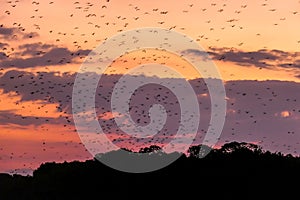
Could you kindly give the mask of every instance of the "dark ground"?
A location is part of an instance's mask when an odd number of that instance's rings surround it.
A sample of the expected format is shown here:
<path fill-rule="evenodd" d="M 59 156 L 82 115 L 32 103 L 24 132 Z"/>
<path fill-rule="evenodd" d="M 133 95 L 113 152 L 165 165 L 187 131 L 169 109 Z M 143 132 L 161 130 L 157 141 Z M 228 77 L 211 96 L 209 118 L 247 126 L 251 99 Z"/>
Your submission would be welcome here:
<path fill-rule="evenodd" d="M 95 160 L 90 160 L 85 162 L 55 163 L 49 163 L 43 164 L 34 172 L 33 176 L 28 176 L 0 174 L 0 199 L 32 199 L 115 199 L 119 198 L 126 199 L 133 199 L 154 198 L 158 199 L 165 198 L 169 199 L 173 198 L 184 199 L 193 198 L 202 199 L 206 198 L 213 199 L 292 199 L 299 199 L 300 177 L 300 158 L 289 155 L 283 155 L 280 153 L 271 153 L 267 151 L 263 151 L 260 147 L 252 144 L 233 142 L 225 145 L 220 149 L 211 151 L 205 158 L 200 159 L 196 157 L 203 152 L 199 151 L 199 146 L 190 147 L 189 156 L 183 155 L 176 161 L 172 164 L 160 170 L 148 173 L 137 174 L 121 172 L 110 168 Z M 159 151 L 154 151 L 151 156 L 171 156 Z M 150 148 L 145 152 L 151 152 L 154 148 Z"/>

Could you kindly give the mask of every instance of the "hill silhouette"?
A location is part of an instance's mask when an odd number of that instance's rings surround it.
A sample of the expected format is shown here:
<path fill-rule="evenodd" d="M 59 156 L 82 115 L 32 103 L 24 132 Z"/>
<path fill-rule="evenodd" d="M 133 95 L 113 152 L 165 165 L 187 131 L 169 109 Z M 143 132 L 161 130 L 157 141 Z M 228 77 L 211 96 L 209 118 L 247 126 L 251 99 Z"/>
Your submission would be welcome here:
<path fill-rule="evenodd" d="M 269 197 L 279 194 L 289 195 L 297 185 L 294 181 L 300 180 L 300 158 L 290 155 L 284 155 L 279 152 L 272 153 L 264 150 L 257 145 L 243 142 L 231 142 L 223 145 L 220 149 L 211 149 L 208 147 L 199 145 L 190 147 L 187 154 L 183 154 L 180 158 L 170 165 L 157 171 L 146 173 L 127 173 L 115 170 L 108 167 L 95 159 L 82 162 L 77 161 L 60 163 L 48 163 L 42 164 L 39 168 L 34 171 L 33 176 L 24 176 L 18 175 L 0 174 L 0 199 L 87 199 L 91 198 L 95 199 L 120 198 L 128 199 L 137 198 L 159 198 L 163 195 L 173 196 L 183 195 L 187 198 L 190 196 L 199 197 L 208 196 L 213 199 L 219 197 L 225 199 L 261 199 L 261 193 Z M 139 151 L 153 157 L 158 156 L 167 158 L 173 155 L 162 152 L 160 148 L 156 146 L 151 146 L 142 149 Z M 110 156 L 119 152 L 117 151 L 105 154 L 104 156 Z M 198 158 L 207 154 L 205 158 Z M 206 151 L 210 151 L 208 155 Z"/>

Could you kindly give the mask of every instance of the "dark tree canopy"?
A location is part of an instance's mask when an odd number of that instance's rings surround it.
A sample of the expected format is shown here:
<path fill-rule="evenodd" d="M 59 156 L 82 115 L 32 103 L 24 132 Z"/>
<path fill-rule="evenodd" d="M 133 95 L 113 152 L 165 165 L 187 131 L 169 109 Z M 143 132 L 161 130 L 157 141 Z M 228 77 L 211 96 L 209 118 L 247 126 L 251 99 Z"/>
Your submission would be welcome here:
<path fill-rule="evenodd" d="M 27 176 L 0 174 L 0 199 L 85 199 L 89 198 L 98 199 L 116 198 L 131 199 L 138 194 L 142 194 L 141 198 L 157 198 L 158 192 L 169 196 L 178 197 L 178 192 L 182 192 L 187 195 L 197 194 L 196 197 L 199 198 L 204 194 L 210 194 L 217 198 L 228 199 L 236 198 L 241 199 L 257 199 L 257 195 L 263 193 L 268 194 L 269 199 L 273 192 L 280 192 L 286 195 L 289 190 L 295 186 L 292 181 L 298 181 L 300 177 L 300 158 L 282 154 L 277 152 L 273 153 L 261 149 L 258 145 L 246 143 L 232 142 L 224 145 L 219 149 L 213 149 L 204 145 L 193 146 L 189 148 L 187 155 L 183 154 L 180 158 L 170 165 L 157 171 L 138 174 L 121 172 L 110 168 L 96 160 L 88 160 L 84 162 L 77 161 L 60 163 L 46 163 L 41 165 L 38 169 L 34 171 L 33 176 Z M 145 153 L 152 157 L 158 154 L 167 158 L 170 154 L 163 153 L 161 148 L 153 145 L 140 150 L 139 153 Z M 242 192 L 244 196 L 238 196 L 236 192 Z M 273 188 L 271 191 L 266 190 L 267 186 Z M 112 155 L 119 152 L 111 152 Z M 109 157 L 110 153 L 106 155 L 101 155 Z M 201 159 L 202 155 L 206 155 L 205 157 Z M 132 151 L 130 154 L 135 155 Z"/>

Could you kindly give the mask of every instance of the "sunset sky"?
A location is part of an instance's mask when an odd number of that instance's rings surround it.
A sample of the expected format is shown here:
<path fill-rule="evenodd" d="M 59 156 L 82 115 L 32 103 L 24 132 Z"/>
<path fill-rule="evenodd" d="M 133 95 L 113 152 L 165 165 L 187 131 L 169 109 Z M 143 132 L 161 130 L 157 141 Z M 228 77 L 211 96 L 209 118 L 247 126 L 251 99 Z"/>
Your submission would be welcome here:
<path fill-rule="evenodd" d="M 193 38 L 208 54 L 218 68 L 226 89 L 227 105 L 227 113 L 225 125 L 219 142 L 216 147 L 233 140 L 257 143 L 267 150 L 300 155 L 300 130 L 299 126 L 300 112 L 300 0 L 254 0 L 248 1 L 226 0 L 184 0 L 180 1 L 162 0 L 100 0 L 94 1 L 33 0 L 0 1 L 0 162 L 0 172 L 8 172 L 29 173 L 43 162 L 54 161 L 60 162 L 75 160 L 84 160 L 92 158 L 85 148 L 76 132 L 72 116 L 71 102 L 72 88 L 76 74 L 90 51 L 107 39 L 123 31 L 146 27 L 159 27 L 173 30 Z M 166 53 L 149 50 L 145 60 L 141 52 L 125 55 L 115 61 L 112 67 L 116 70 L 107 73 L 108 80 L 125 73 L 127 68 L 152 59 L 155 53 L 157 62 L 163 62 L 176 68 L 176 65 L 186 65 L 189 70 L 184 71 L 185 76 L 192 86 L 196 86 L 194 71 L 182 60 Z M 199 100 L 208 106 L 207 93 L 198 92 Z M 113 117 L 111 112 L 100 114 L 102 121 L 109 120 Z M 190 51 L 195 57 L 200 56 L 199 52 Z M 104 93 L 113 85 L 107 83 Z"/>

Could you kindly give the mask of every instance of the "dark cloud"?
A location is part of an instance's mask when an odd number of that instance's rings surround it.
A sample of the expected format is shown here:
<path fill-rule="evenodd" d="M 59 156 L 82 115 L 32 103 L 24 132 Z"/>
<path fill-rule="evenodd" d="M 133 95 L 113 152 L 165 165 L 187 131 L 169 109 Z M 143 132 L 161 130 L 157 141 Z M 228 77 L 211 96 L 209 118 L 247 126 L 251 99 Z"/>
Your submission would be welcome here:
<path fill-rule="evenodd" d="M 23 126 L 32 125 L 39 126 L 37 125 L 48 124 L 60 124 L 65 122 L 64 118 L 41 117 L 29 116 L 24 116 L 19 114 L 15 114 L 14 111 L 0 111 L 0 117 L 1 125 L 13 125 L 11 124 Z"/>
<path fill-rule="evenodd" d="M 53 48 L 58 48 L 54 45 L 50 44 L 44 44 L 40 42 L 38 43 L 32 43 L 20 45 L 19 48 L 20 49 L 22 53 L 20 54 L 25 55 L 27 55 L 34 56 L 43 54 L 47 51 Z"/>
<path fill-rule="evenodd" d="M 228 81 L 225 86 L 227 95 L 227 112 L 226 121 L 223 132 L 220 139 L 220 143 L 235 140 L 242 141 L 259 142 L 264 146 L 269 149 L 281 150 L 287 152 L 299 151 L 299 144 L 295 144 L 300 140 L 299 130 L 300 107 L 299 108 L 300 95 L 299 91 L 300 87 L 300 83 L 284 81 Z M 7 71 L 0 79 L 0 87 L 4 93 L 16 92 L 21 97 L 21 101 L 43 100 L 45 104 L 50 103 L 58 103 L 57 111 L 69 115 L 70 119 L 72 118 L 72 97 L 73 85 L 76 75 L 68 73 L 58 75 L 55 73 L 40 73 L 34 74 L 29 72 L 13 71 Z M 170 121 L 167 129 L 171 130 L 175 127 L 177 119 L 175 113 L 180 110 L 176 103 L 176 97 L 172 95 L 166 88 L 159 87 L 156 85 L 145 85 L 137 90 L 131 100 L 132 112 L 132 119 L 141 124 L 148 123 L 150 119 L 148 113 L 150 105 L 154 103 L 162 103 L 170 112 Z M 99 117 L 99 123 L 103 126 L 103 130 L 109 134 L 121 132 L 110 116 L 111 107 L 111 93 L 115 84 L 121 76 L 119 75 L 102 75 L 101 79 L 97 88 L 95 102 L 97 114 Z M 210 117 L 211 107 L 208 89 L 202 79 L 197 79 L 189 81 L 198 97 L 201 117 L 199 128 L 199 134 L 195 143 L 200 143 L 207 129 Z M 93 79 L 96 78 L 95 74 L 90 73 L 85 77 Z M 150 79 L 154 79 L 154 77 L 140 77 L 141 80 Z M 170 79 L 166 81 L 178 82 L 178 79 Z M 211 80 L 212 82 L 221 80 Z M 89 84 L 85 89 L 89 89 Z M 33 119 L 30 123 L 35 123 Z M 288 144 L 290 148 L 286 147 Z"/>
<path fill-rule="evenodd" d="M 10 28 L 0 27 L 0 35 L 5 37 L 6 36 L 10 36 L 14 33 L 17 32 L 15 31 L 19 29 L 15 28 Z"/>
<path fill-rule="evenodd" d="M 72 89 L 75 78 L 75 74 L 64 73 L 62 76 L 58 75 L 54 72 L 49 73 L 45 72 L 41 72 L 36 74 L 14 70 L 5 73 L 0 79 L 0 88 L 2 88 L 4 93 L 15 92 L 21 96 L 21 101 L 30 101 L 41 100 L 45 101 L 49 103 L 58 103 L 65 107 L 58 107 L 58 111 L 62 111 L 70 104 Z"/>
<path fill-rule="evenodd" d="M 56 48 L 52 48 L 46 52 L 37 52 L 35 56 L 28 58 L 12 58 L 8 60 L 2 61 L 0 64 L 3 68 L 17 67 L 18 68 L 29 68 L 41 66 L 57 65 L 61 65 L 73 62 L 75 62 L 76 58 L 80 57 L 83 58 L 91 51 L 89 50 L 81 50 L 75 51 L 73 52 L 66 48 L 62 48 L 54 47 Z M 27 50 L 23 51 L 27 54 L 29 54 Z M 37 47 L 34 43 L 33 48 Z M 27 45 L 28 48 L 31 45 Z"/>
<path fill-rule="evenodd" d="M 278 67 L 289 68 L 295 68 L 300 69 L 300 64 L 299 60 L 300 56 L 300 52 L 287 52 L 279 50 L 273 49 L 275 50 L 269 50 L 263 49 L 256 51 L 249 51 L 249 52 L 236 49 L 232 48 L 210 48 L 208 52 L 212 59 L 217 60 L 221 60 L 225 62 L 232 62 L 238 65 L 243 66 L 254 66 L 262 68 L 274 68 Z M 206 55 L 205 52 L 194 49 L 188 49 L 182 52 L 184 54 L 186 53 L 201 57 L 202 58 Z"/>
<path fill-rule="evenodd" d="M 23 39 L 34 38 L 39 37 L 39 34 L 36 32 L 31 32 L 23 34 Z"/>
<path fill-rule="evenodd" d="M 8 58 L 9 57 L 5 51 L 8 49 L 9 44 L 7 43 L 1 43 L 0 41 L 0 63 L 2 59 L 3 60 L 4 60 Z M 2 49 L 3 52 L 1 52 Z M 0 67 L 1 69 L 1 64 Z"/>
<path fill-rule="evenodd" d="M 7 53 L 1 52 L 0 53 L 0 61 L 3 60 L 7 59 L 9 57 L 5 54 Z"/>
<path fill-rule="evenodd" d="M 199 49 L 189 49 L 185 50 L 181 52 L 183 55 L 188 55 L 186 54 L 190 55 L 194 55 L 201 58 L 201 59 L 206 60 L 211 59 L 209 56 L 208 52 L 197 50 Z"/>
<path fill-rule="evenodd" d="M 26 33 L 24 28 L 20 27 L 16 28 L 17 27 L 6 27 L 0 26 L 0 39 L 10 40 L 13 39 L 21 39 L 19 38 L 25 39 L 37 37 L 39 37 L 39 34 L 36 32 L 32 32 Z"/>
<path fill-rule="evenodd" d="M 6 48 L 8 45 L 8 43 L 1 43 L 0 41 L 0 48 Z"/>
<path fill-rule="evenodd" d="M 294 69 L 292 68 L 300 69 L 300 59 L 298 60 L 293 61 L 295 62 L 284 63 L 280 64 L 280 67 L 286 68 L 290 68 Z"/>

